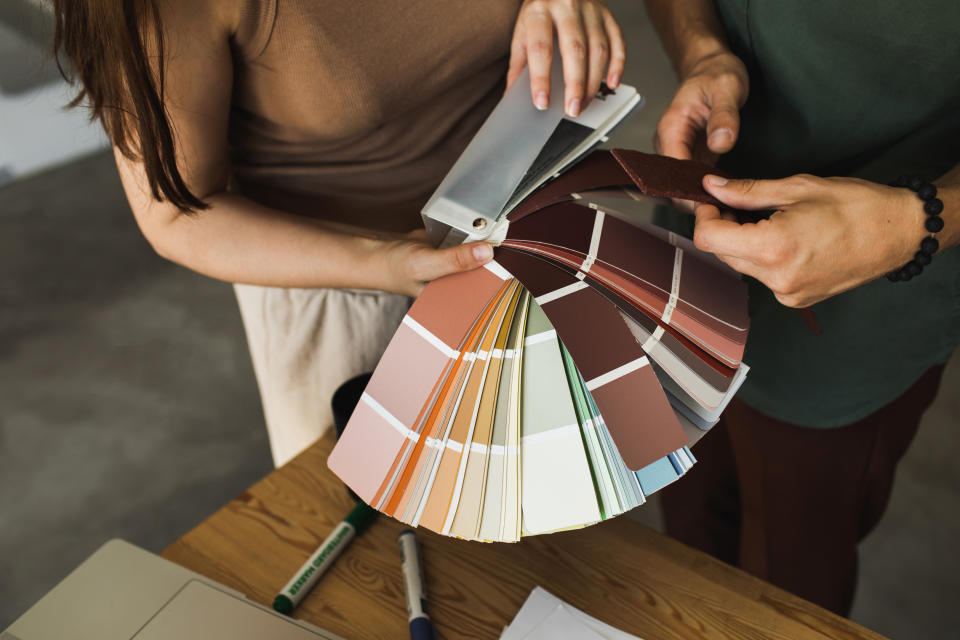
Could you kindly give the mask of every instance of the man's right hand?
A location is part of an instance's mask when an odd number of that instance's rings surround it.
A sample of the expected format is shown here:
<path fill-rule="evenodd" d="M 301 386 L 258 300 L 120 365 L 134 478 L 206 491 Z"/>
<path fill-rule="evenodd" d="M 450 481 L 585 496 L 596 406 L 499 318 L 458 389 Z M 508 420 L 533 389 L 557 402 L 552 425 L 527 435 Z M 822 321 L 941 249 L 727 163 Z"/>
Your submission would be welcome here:
<path fill-rule="evenodd" d="M 720 155 L 731 150 L 736 142 L 740 126 L 739 111 L 747 99 L 749 84 L 746 68 L 740 59 L 725 49 L 703 57 L 681 71 L 680 85 L 673 100 L 660 119 L 654 141 L 655 149 L 660 154 L 680 159 L 694 159 L 714 165 Z"/>

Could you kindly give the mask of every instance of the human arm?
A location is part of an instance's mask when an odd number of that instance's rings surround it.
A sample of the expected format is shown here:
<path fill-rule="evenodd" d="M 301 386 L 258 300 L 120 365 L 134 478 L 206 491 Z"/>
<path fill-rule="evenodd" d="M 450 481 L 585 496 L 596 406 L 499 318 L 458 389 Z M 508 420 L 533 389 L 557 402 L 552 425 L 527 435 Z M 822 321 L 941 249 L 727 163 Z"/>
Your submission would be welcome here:
<path fill-rule="evenodd" d="M 749 82 L 745 65 L 730 50 L 713 0 L 646 0 L 647 10 L 677 73 L 679 84 L 676 94 L 659 121 L 654 142 L 657 153 L 681 159 L 695 159 L 713 164 L 719 156 L 733 148 L 739 132 L 739 110 L 748 98 Z"/>
<path fill-rule="evenodd" d="M 377 233 L 329 223 L 268 208 L 227 190 L 229 171 L 227 138 L 233 67 L 229 41 L 240 19 L 232 3 L 208 2 L 189 3 L 179 0 L 163 3 L 163 21 L 166 40 L 165 93 L 168 118 L 176 135 L 177 165 L 189 189 L 210 206 L 189 216 L 168 202 L 155 200 L 148 187 L 143 161 L 116 154 L 120 174 L 131 208 L 144 235 L 160 255 L 201 273 L 227 281 L 286 287 L 346 287 L 379 289 L 415 295 L 427 281 L 446 274 L 479 266 L 493 255 L 489 245 L 467 245 L 441 250 L 432 249 L 423 233 L 407 234 Z M 479 260 L 473 250 L 482 253 Z"/>
<path fill-rule="evenodd" d="M 913 259 L 925 234 L 922 202 L 909 190 L 848 178 L 822 178 L 800 175 L 780 180 L 728 180 L 708 176 L 703 183 L 707 191 L 732 208 L 748 210 L 777 210 L 770 219 L 742 225 L 732 213 L 707 204 L 696 206 L 695 242 L 699 248 L 715 253 L 736 270 L 761 280 L 787 306 L 804 307 L 889 273 Z M 745 68 L 729 49 L 712 0 L 647 0 L 647 8 L 679 75 L 680 87 L 657 127 L 657 150 L 665 155 L 711 162 L 734 146 L 739 130 L 739 107 L 746 101 L 748 86 Z M 936 181 L 944 207 L 945 229 L 936 235 L 942 251 L 957 244 L 960 230 L 960 169 L 954 169 Z"/>
<path fill-rule="evenodd" d="M 923 202 L 910 190 L 851 178 L 823 178 L 800 175 L 780 180 L 727 180 L 713 176 L 705 176 L 704 186 L 712 195 L 733 208 L 748 210 L 776 210 L 769 219 L 741 225 L 732 214 L 722 212 L 712 205 L 699 205 L 696 209 L 695 245 L 700 249 L 714 253 L 734 269 L 757 279 L 770 288 L 782 304 L 793 307 L 805 307 L 885 275 L 912 260 L 927 232 L 924 228 Z M 960 244 L 960 168 L 960 164 L 934 182 L 944 206 L 941 216 L 946 226 L 936 236 L 940 253 Z"/>
<path fill-rule="evenodd" d="M 554 34 L 556 34 L 563 67 L 564 85 L 564 109 L 569 116 L 576 117 L 589 103 L 604 81 L 612 90 L 619 86 L 625 63 L 625 43 L 620 27 L 602 0 L 525 0 L 520 9 L 513 36 L 507 82 L 508 89 L 526 66 L 530 66 L 530 87 L 532 99 L 536 108 L 545 109 L 549 106 L 550 84 L 550 70 L 554 55 Z"/>

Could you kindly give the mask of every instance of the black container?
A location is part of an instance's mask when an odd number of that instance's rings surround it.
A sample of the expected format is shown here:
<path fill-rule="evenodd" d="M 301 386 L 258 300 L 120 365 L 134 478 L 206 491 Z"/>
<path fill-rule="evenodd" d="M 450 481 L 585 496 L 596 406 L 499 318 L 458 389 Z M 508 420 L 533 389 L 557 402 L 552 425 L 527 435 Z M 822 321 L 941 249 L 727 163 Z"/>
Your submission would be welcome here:
<path fill-rule="evenodd" d="M 337 439 L 341 436 L 350 417 L 358 404 L 365 389 L 371 377 L 372 373 L 364 373 L 349 380 L 341 385 L 334 393 L 331 401 L 334 423 Z M 352 499 L 359 501 L 361 499 L 354 493 L 348 489 L 347 490 Z"/>

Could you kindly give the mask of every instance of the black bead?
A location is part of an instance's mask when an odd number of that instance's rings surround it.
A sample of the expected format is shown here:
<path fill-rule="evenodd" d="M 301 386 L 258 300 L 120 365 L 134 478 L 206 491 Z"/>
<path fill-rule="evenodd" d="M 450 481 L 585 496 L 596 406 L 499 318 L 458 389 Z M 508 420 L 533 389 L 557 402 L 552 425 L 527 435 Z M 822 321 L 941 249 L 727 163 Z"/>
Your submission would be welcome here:
<path fill-rule="evenodd" d="M 941 217 L 934 215 L 927 218 L 925 222 L 925 229 L 931 233 L 936 233 L 943 229 L 944 225 L 943 219 Z"/>
<path fill-rule="evenodd" d="M 933 198 L 937 195 L 937 190 L 935 186 L 928 182 L 924 182 L 917 191 L 917 195 L 923 200 L 927 201 Z"/>
<path fill-rule="evenodd" d="M 929 215 L 936 215 L 940 214 L 944 210 L 944 206 L 941 200 L 937 198 L 933 198 L 926 201 L 924 205 L 924 211 Z"/>
<path fill-rule="evenodd" d="M 919 198 L 924 201 L 924 211 L 927 215 L 924 225 L 926 230 L 932 235 L 944 228 L 944 221 L 939 215 L 944 209 L 943 202 L 936 197 L 938 191 L 934 185 L 916 176 L 900 176 L 889 184 L 895 187 L 906 187 L 916 192 Z M 925 266 L 931 264 L 933 255 L 939 248 L 939 242 L 931 236 L 923 239 L 920 244 L 920 249 L 915 254 L 914 259 L 895 271 L 891 272 L 885 275 L 891 282 L 908 281 L 921 274 Z"/>
<path fill-rule="evenodd" d="M 939 249 L 939 244 L 936 238 L 930 237 L 926 237 L 921 241 L 920 250 L 925 253 L 932 256 Z"/>

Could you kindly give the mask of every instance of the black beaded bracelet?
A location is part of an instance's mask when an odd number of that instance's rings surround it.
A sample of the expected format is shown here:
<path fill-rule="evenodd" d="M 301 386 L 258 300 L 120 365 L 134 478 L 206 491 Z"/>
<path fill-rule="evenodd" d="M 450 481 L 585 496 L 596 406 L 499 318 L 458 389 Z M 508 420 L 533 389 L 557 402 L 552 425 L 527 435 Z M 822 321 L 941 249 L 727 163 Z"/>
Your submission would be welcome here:
<path fill-rule="evenodd" d="M 944 206 L 942 201 L 936 197 L 938 191 L 934 185 L 915 176 L 901 176 L 896 180 L 891 182 L 889 186 L 908 188 L 916 193 L 924 203 L 923 207 L 927 217 L 925 221 L 925 229 L 931 234 L 921 241 L 920 248 L 916 253 L 913 260 L 886 275 L 891 282 L 908 281 L 922 273 L 924 267 L 931 263 L 933 254 L 938 250 L 939 244 L 934 235 L 945 227 L 943 220 L 939 215 L 943 210 Z"/>

